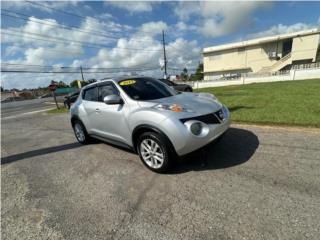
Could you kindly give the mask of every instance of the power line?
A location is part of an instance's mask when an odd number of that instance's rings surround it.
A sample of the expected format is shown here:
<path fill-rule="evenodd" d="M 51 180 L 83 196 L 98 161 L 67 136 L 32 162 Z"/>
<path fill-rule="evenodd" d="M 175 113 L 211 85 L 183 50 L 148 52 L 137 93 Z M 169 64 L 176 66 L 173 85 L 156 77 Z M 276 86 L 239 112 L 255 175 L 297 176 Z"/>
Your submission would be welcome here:
<path fill-rule="evenodd" d="M 83 52 L 77 51 L 79 52 L 73 52 L 64 50 L 60 50 L 54 49 L 46 48 L 43 50 L 47 51 L 56 52 L 66 53 L 75 54 L 79 55 L 80 53 L 82 56 Z M 47 42 L 48 40 L 37 38 L 35 38 L 27 36 L 28 38 L 32 39 L 45 41 Z M 5 34 L 16 36 L 20 36 L 21 38 L 21 35 L 13 33 L 7 33 Z M 58 41 L 57 43 L 59 43 Z"/>
<path fill-rule="evenodd" d="M 1 66 L 1 72 L 22 73 L 79 73 L 79 68 L 73 67 L 66 67 L 46 66 L 42 66 L 22 64 L 18 65 L 19 64 L 13 64 L 11 65 L 4 63 L 4 66 Z M 82 68 L 84 69 L 83 73 L 112 73 L 125 72 L 146 71 L 158 69 L 158 67 L 154 67 L 134 68 L 110 68 L 112 69 L 104 68 L 90 68 L 86 67 L 88 68 Z"/>
<path fill-rule="evenodd" d="M 54 42 L 59 41 L 63 43 L 68 43 L 72 42 L 79 45 L 87 47 L 95 48 L 102 49 L 100 48 L 119 49 L 133 51 L 138 51 L 155 52 L 159 52 L 163 50 L 154 50 L 130 48 L 126 48 L 114 47 L 102 44 L 92 43 L 75 40 L 71 39 L 67 39 L 63 38 L 55 37 L 49 35 L 45 35 L 31 32 L 23 31 L 17 31 L 10 29 L 2 29 L 2 31 L 7 31 L 17 33 L 22 33 L 27 34 L 33 36 L 33 35 L 52 39 L 56 41 L 45 39 L 45 41 Z"/>
<path fill-rule="evenodd" d="M 50 9 L 54 11 L 62 13 L 68 15 L 76 17 L 83 19 L 87 19 L 87 17 L 77 14 L 66 11 L 52 7 L 53 6 L 47 6 L 49 5 L 38 3 L 40 2 L 27 1 L 26 2 L 30 4 L 37 5 L 44 8 Z M 105 20 L 96 18 L 90 16 L 90 18 L 97 20 L 98 22 L 103 21 Z M 144 33 L 150 33 L 154 34 L 153 32 L 141 31 L 139 32 Z"/>
<path fill-rule="evenodd" d="M 12 63 L 3 62 L 0 64 L 3 64 L 9 66 L 27 67 L 31 67 L 48 68 L 66 69 L 79 69 L 79 67 L 75 67 L 57 66 L 39 65 L 26 64 L 22 64 Z M 105 68 L 101 67 L 97 68 L 91 67 L 83 67 L 83 69 L 88 70 L 93 69 L 108 70 L 112 70 L 127 69 L 137 69 L 145 67 L 152 67 L 147 65 L 149 64 L 143 64 L 145 65 L 140 65 L 128 67 L 115 67 Z M 151 66 L 154 67 L 156 66 Z"/>
<path fill-rule="evenodd" d="M 98 31 L 88 31 L 80 29 L 79 28 L 75 26 L 62 24 L 58 23 L 53 23 L 47 20 L 40 19 L 34 20 L 36 19 L 30 19 L 32 16 L 12 11 L 6 9 L 2 9 L 2 11 L 8 12 L 11 13 L 18 15 L 24 16 L 26 17 L 14 16 L 9 14 L 3 13 L 1 13 L 1 15 L 13 18 L 20 20 L 34 22 L 39 24 L 51 26 L 57 28 L 59 27 L 74 31 L 92 34 L 94 33 L 96 35 L 111 39 L 118 40 L 124 37 L 119 37 L 105 34 L 105 33 Z M 139 38 L 133 38 L 135 39 L 130 39 L 130 41 L 141 42 L 150 42 L 147 40 L 139 40 Z M 88 28 L 91 29 L 93 28 Z"/>
<path fill-rule="evenodd" d="M 54 71 L 41 71 L 43 72 L 38 71 L 22 70 L 5 70 L 1 69 L 1 72 L 8 73 L 53 73 L 60 74 L 75 73 L 79 73 L 79 71 L 72 71 L 74 72 L 66 71 L 58 71 L 60 72 Z M 93 74 L 102 73 L 114 73 L 131 72 L 136 72 L 147 71 L 156 70 L 159 68 L 152 68 L 148 69 L 134 69 L 130 70 L 112 71 L 98 71 L 94 72 L 90 71 L 83 71 L 83 73 L 89 73 Z"/>

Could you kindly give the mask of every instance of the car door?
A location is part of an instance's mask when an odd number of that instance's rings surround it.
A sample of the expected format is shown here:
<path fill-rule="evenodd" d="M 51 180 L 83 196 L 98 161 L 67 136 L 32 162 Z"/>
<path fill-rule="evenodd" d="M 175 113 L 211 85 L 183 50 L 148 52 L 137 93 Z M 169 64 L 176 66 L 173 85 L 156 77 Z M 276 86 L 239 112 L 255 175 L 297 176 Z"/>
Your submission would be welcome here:
<path fill-rule="evenodd" d="M 97 111 L 98 93 L 98 89 L 96 85 L 94 85 L 84 89 L 82 96 L 82 101 L 84 109 L 86 114 L 82 116 L 82 120 L 89 134 L 95 133 L 96 131 L 96 125 L 95 123 L 97 115 Z"/>
<path fill-rule="evenodd" d="M 129 107 L 124 104 L 107 104 L 102 101 L 106 96 L 115 94 L 116 95 L 120 95 L 120 92 L 112 81 L 107 82 L 99 83 L 98 87 L 97 120 L 96 118 L 97 128 L 97 133 L 102 137 L 112 140 L 119 141 L 124 143 L 129 144 L 128 138 L 129 134 L 129 130 L 125 115 L 126 108 Z"/>

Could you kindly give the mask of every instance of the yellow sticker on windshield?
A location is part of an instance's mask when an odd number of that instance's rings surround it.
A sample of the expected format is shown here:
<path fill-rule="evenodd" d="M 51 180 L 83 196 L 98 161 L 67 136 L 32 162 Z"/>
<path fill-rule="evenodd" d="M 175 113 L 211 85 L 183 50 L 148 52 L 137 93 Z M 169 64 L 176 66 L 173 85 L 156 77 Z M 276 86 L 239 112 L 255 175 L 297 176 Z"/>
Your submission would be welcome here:
<path fill-rule="evenodd" d="M 121 81 L 119 84 L 119 85 L 124 86 L 135 84 L 137 82 L 134 80 L 123 80 L 125 81 Z"/>

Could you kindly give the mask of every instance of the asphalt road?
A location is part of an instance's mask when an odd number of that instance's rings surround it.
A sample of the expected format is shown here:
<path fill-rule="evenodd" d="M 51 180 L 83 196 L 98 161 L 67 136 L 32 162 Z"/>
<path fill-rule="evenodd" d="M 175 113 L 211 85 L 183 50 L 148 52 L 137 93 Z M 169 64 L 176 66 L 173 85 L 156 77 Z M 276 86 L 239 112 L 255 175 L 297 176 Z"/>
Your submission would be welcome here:
<path fill-rule="evenodd" d="M 45 111 L 56 107 L 52 97 L 51 98 L 37 99 L 32 100 L 20 101 L 6 103 L 2 103 L 1 106 L 1 119 L 10 119 L 20 117 L 27 114 L 33 114 L 33 113 Z M 62 97 L 58 97 L 57 100 L 59 103 L 59 105 L 63 105 L 63 102 L 64 98 Z"/>
<path fill-rule="evenodd" d="M 2 239 L 159 239 L 255 239 L 319 239 L 320 231 L 320 130 L 312 130 L 259 127 L 255 126 L 233 125 L 221 141 L 186 157 L 170 174 L 160 175 L 146 169 L 135 154 L 103 143 L 99 143 L 83 146 L 76 143 L 66 114 L 58 115 L 38 114 L 2 121 L 1 210 Z"/>

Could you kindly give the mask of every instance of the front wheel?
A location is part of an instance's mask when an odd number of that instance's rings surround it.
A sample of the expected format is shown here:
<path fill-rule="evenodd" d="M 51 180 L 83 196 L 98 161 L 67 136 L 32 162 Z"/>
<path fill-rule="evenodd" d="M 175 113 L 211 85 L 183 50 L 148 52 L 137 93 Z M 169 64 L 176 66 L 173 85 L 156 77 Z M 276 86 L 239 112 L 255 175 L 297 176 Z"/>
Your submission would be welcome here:
<path fill-rule="evenodd" d="M 85 144 L 89 143 L 90 139 L 90 137 L 87 132 L 82 122 L 77 120 L 77 121 L 74 122 L 73 127 L 75 135 L 79 143 L 84 144 Z"/>
<path fill-rule="evenodd" d="M 162 173 L 167 171 L 169 167 L 172 162 L 172 150 L 171 150 L 167 139 L 161 135 L 157 133 L 153 132 L 146 132 L 141 135 L 138 141 L 137 149 L 141 160 L 146 167 L 155 172 Z"/>

